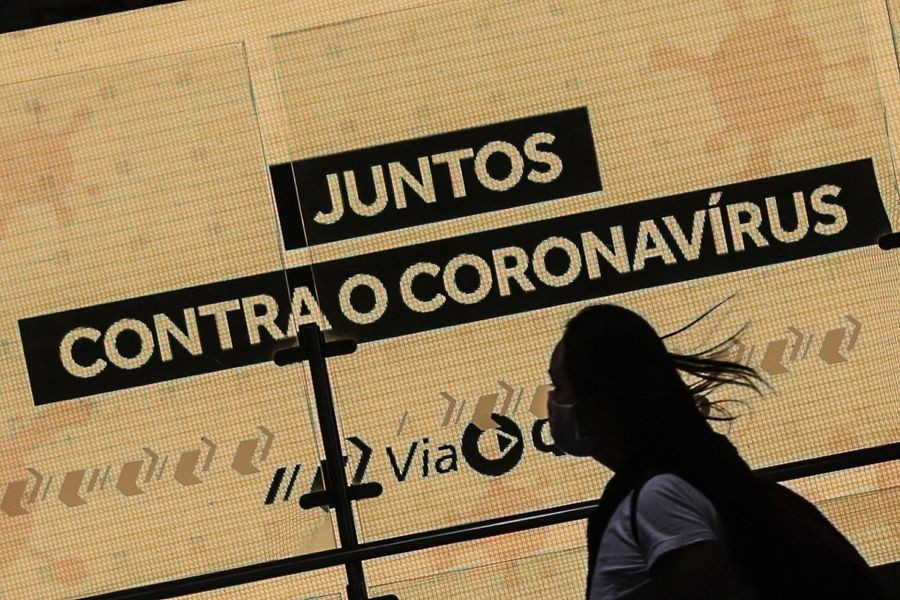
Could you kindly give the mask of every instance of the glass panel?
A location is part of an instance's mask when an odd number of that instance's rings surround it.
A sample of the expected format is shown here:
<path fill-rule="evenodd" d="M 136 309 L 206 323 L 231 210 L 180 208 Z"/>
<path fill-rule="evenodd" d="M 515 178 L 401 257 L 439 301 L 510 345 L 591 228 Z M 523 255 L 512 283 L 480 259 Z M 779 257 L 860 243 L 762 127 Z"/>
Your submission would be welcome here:
<path fill-rule="evenodd" d="M 881 235 L 899 226 L 900 213 L 883 101 L 898 77 L 886 74 L 884 48 L 867 35 L 872 7 L 847 1 L 657 3 L 647 2 L 464 2 L 387 14 L 272 38 L 299 200 L 287 194 L 281 221 L 289 266 L 312 264 L 320 307 L 334 334 L 362 342 L 358 353 L 331 361 L 343 432 L 372 448 L 364 477 L 384 483 L 384 496 L 358 504 L 361 531 L 368 540 L 596 497 L 608 474 L 592 463 L 555 455 L 544 422 L 548 356 L 566 320 L 584 305 L 602 297 L 645 314 L 660 332 L 675 331 L 727 296 L 737 297 L 697 326 L 670 341 L 673 350 L 699 351 L 750 323 L 732 356 L 759 369 L 776 387 L 766 398 L 742 396 L 750 406 L 728 432 L 752 465 L 759 467 L 892 442 L 898 438 L 897 302 L 900 262 L 874 245 Z M 363 453 L 348 443 L 357 475 Z"/>
<path fill-rule="evenodd" d="M 890 461 L 864 467 L 785 482 L 787 486 L 816 504 L 829 519 L 853 542 L 870 564 L 877 565 L 900 561 L 900 519 L 900 461 Z"/>
<path fill-rule="evenodd" d="M 0 596 L 57 598 L 82 596 L 332 548 L 335 543 L 330 515 L 322 510 L 301 511 L 296 500 L 310 487 L 319 457 L 304 379 L 299 368 L 279 369 L 269 361 L 276 337 L 283 337 L 290 306 L 243 46 L 229 45 L 0 87 L 0 266 L 5 296 L 0 311 L 0 410 L 4 425 L 0 445 Z"/>
<path fill-rule="evenodd" d="M 583 545 L 583 522 L 499 536 L 495 538 L 441 547 L 426 551 L 373 561 L 367 565 L 370 583 L 370 597 L 395 593 L 401 599 L 424 598 L 575 598 L 583 595 L 586 573 L 586 557 Z"/>
<path fill-rule="evenodd" d="M 900 558 L 897 541 L 900 534 L 897 519 L 900 509 L 900 488 L 896 486 L 887 490 L 833 499 L 823 502 L 820 506 L 822 512 L 828 516 L 837 527 L 842 530 L 859 550 L 870 564 L 875 565 L 896 563 Z"/>
<path fill-rule="evenodd" d="M 334 590 L 342 589 L 346 586 L 343 568 L 333 568 L 297 574 L 292 576 L 276 578 L 202 593 L 178 596 L 190 600 L 211 600 L 230 599 L 269 600 L 275 598 L 298 600 L 342 600 L 346 596 L 342 593 L 334 593 Z"/>

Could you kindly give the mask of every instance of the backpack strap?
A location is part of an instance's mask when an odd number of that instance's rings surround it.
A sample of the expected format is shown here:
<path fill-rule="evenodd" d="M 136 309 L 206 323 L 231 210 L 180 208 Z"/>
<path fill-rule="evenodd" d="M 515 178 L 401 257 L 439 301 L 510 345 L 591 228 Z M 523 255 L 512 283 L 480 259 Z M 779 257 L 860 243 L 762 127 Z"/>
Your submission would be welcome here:
<path fill-rule="evenodd" d="M 652 478 L 663 473 L 663 471 L 648 471 L 640 477 L 637 483 L 631 492 L 630 503 L 630 523 L 633 540 L 639 545 L 639 541 L 637 521 L 638 497 L 643 486 Z"/>

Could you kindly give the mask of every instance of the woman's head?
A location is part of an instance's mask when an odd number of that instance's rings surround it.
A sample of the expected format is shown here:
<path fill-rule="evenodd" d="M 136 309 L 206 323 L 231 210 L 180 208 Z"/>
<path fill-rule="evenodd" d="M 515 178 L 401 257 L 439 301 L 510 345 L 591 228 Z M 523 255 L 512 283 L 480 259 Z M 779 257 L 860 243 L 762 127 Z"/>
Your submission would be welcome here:
<path fill-rule="evenodd" d="M 558 445 L 575 455 L 591 455 L 612 468 L 637 450 L 646 451 L 684 441 L 698 431 L 709 431 L 703 422 L 710 409 L 709 403 L 699 402 L 712 389 L 728 382 L 757 389 L 755 382 L 760 380 L 754 369 L 721 359 L 736 335 L 708 351 L 693 355 L 682 355 L 668 351 L 663 339 L 645 319 L 630 310 L 611 304 L 601 304 L 586 308 L 569 321 L 551 357 L 550 372 L 555 387 L 549 406 L 551 413 L 551 430 Z M 679 370 L 692 375 L 697 381 L 690 386 L 682 379 Z M 577 449 L 572 443 L 572 429 L 580 440 Z"/>

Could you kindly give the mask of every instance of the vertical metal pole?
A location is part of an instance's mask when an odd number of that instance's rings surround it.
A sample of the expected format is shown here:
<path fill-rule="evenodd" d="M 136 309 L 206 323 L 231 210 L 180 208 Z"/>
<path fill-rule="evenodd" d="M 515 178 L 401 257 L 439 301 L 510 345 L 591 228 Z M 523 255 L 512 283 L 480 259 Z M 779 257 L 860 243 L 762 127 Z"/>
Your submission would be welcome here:
<path fill-rule="evenodd" d="M 327 491 L 332 495 L 341 547 L 346 549 L 358 547 L 358 539 L 348 489 L 348 485 L 343 462 L 343 455 L 325 357 L 323 336 L 317 324 L 309 324 L 299 327 L 301 348 L 308 359 L 317 411 L 324 447 L 326 460 L 323 472 Z M 367 600 L 368 596 L 361 560 L 345 562 L 348 582 L 347 591 L 350 600 Z"/>

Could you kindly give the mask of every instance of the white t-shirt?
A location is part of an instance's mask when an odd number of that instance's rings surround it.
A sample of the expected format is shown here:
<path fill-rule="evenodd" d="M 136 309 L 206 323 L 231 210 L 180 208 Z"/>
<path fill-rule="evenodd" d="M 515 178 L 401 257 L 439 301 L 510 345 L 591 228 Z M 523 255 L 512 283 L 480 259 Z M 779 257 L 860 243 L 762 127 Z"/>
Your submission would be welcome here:
<path fill-rule="evenodd" d="M 590 600 L 653 600 L 657 598 L 651 586 L 649 570 L 659 557 L 673 550 L 702 541 L 717 541 L 729 556 L 729 547 L 717 511 L 706 496 L 683 479 L 673 474 L 660 474 L 649 479 L 640 490 L 637 509 L 637 525 L 639 545 L 632 534 L 631 519 L 631 493 L 626 497 L 615 510 L 601 539 L 591 587 Z M 728 597 L 737 600 L 750 600 L 755 598 L 744 579 L 732 570 Z"/>

